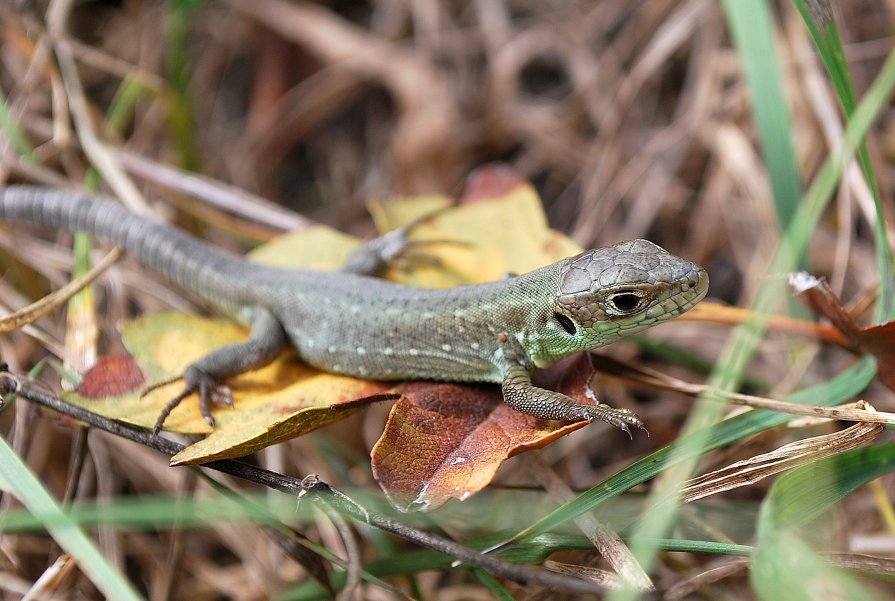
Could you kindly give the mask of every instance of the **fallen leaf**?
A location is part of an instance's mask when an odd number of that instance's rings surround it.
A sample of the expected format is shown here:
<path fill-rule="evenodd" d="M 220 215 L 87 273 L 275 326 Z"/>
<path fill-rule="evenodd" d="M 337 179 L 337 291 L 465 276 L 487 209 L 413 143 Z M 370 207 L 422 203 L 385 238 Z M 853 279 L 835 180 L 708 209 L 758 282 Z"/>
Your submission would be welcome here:
<path fill-rule="evenodd" d="M 859 334 L 859 341 L 861 346 L 876 357 L 878 362 L 877 373 L 879 380 L 891 390 L 895 391 L 895 321 L 891 321 L 881 324 L 862 328 Z"/>
<path fill-rule="evenodd" d="M 217 426 L 212 430 L 200 414 L 196 395 L 188 397 L 171 413 L 165 425 L 168 430 L 189 434 L 210 434 L 172 459 L 172 463 L 202 463 L 217 459 L 243 456 L 275 443 L 303 434 L 343 418 L 371 402 L 394 397 L 387 394 L 386 384 L 320 372 L 297 361 L 292 353 L 286 353 L 268 366 L 233 378 L 228 383 L 233 392 L 234 407 L 214 410 Z M 123 341 L 149 382 L 165 381 L 180 374 L 188 364 L 216 348 L 246 339 L 246 330 L 232 323 L 173 312 L 160 312 L 127 322 L 122 331 Z M 150 429 L 167 402 L 182 389 L 179 381 L 155 390 L 144 398 L 139 397 L 143 386 L 125 386 L 121 395 L 95 382 L 106 379 L 94 375 L 86 379 L 88 386 L 65 396 L 68 401 L 114 419 Z M 100 372 L 110 376 L 109 359 L 100 362 Z M 129 363 L 123 360 L 115 360 L 110 364 Z"/>
<path fill-rule="evenodd" d="M 468 179 L 467 185 L 460 203 L 467 204 L 501 198 L 511 193 L 517 188 L 530 185 L 521 175 L 518 171 L 503 163 L 494 163 L 480 168 L 471 173 Z"/>
<path fill-rule="evenodd" d="M 433 510 L 451 499 L 463 500 L 486 486 L 504 461 L 523 451 L 541 448 L 560 437 L 587 425 L 586 421 L 570 423 L 539 419 L 513 410 L 503 403 L 499 386 L 434 383 L 412 383 L 400 387 L 401 397 L 392 408 L 384 431 L 371 453 L 374 476 L 392 503 L 402 511 Z M 582 356 L 570 364 L 565 362 L 550 370 L 539 372 L 538 384 L 564 393 L 578 401 L 593 404 L 585 393 L 592 370 L 586 357 Z"/>
<path fill-rule="evenodd" d="M 348 260 L 349 256 L 361 246 L 361 242 L 356 238 L 322 225 L 316 225 L 302 230 L 281 235 L 253 250 L 247 255 L 251 260 L 268 265 L 287 268 L 302 268 L 323 271 L 337 270 Z"/>
<path fill-rule="evenodd" d="M 789 282 L 792 289 L 814 312 L 823 316 L 830 320 L 837 329 L 857 345 L 860 337 L 860 328 L 848 312 L 839 298 L 829 285 L 825 278 L 818 278 L 805 272 L 799 272 L 790 275 Z"/>
<path fill-rule="evenodd" d="M 83 376 L 77 390 L 81 396 L 91 399 L 99 399 L 110 396 L 118 396 L 142 390 L 146 383 L 143 373 L 136 361 L 131 356 L 119 355 L 101 356 L 97 361 Z"/>
<path fill-rule="evenodd" d="M 423 251 L 437 261 L 437 265 L 420 267 L 403 271 L 389 270 L 388 279 L 410 285 L 427 288 L 438 288 L 495 281 L 514 273 L 524 273 L 581 252 L 582 248 L 562 234 L 550 229 L 539 198 L 533 187 L 518 176 L 514 179 L 507 176 L 504 180 L 516 182 L 501 195 L 459 206 L 451 210 L 439 212 L 413 230 L 411 239 L 419 241 L 434 240 L 448 242 L 424 246 Z M 425 211 L 421 211 L 416 199 L 401 199 L 385 204 L 371 207 L 380 227 L 394 229 L 411 223 L 423 215 L 442 210 L 444 204 L 440 197 L 424 197 Z"/>
<path fill-rule="evenodd" d="M 871 354 L 877 358 L 877 374 L 880 381 L 891 390 L 895 391 L 895 321 L 866 327 L 859 327 L 824 277 L 820 278 L 801 272 L 790 275 L 790 284 L 797 296 L 803 299 L 812 310 L 824 316 L 861 351 Z"/>

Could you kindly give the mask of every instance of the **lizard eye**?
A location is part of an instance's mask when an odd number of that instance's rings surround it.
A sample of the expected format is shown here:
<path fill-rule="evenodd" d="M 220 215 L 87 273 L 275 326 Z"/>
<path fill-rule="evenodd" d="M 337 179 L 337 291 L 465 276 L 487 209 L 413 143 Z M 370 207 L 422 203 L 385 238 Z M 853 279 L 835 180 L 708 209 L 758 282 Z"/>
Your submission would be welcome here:
<path fill-rule="evenodd" d="M 557 321 L 563 328 L 568 334 L 573 335 L 577 332 L 576 327 L 574 323 L 570 318 L 563 314 L 558 312 L 554 312 L 554 317 Z"/>
<path fill-rule="evenodd" d="M 641 309 L 643 304 L 643 296 L 632 291 L 624 291 L 611 295 L 608 300 L 609 304 L 620 314 L 625 315 L 634 313 Z"/>

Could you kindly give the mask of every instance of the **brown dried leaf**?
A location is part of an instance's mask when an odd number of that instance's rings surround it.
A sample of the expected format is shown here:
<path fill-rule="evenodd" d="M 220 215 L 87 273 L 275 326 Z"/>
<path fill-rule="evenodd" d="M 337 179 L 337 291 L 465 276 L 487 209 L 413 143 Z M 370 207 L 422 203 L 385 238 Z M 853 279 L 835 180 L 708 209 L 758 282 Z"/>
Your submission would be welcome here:
<path fill-rule="evenodd" d="M 859 327 L 845 308 L 841 301 L 829 285 L 825 278 L 818 278 L 804 272 L 790 274 L 789 282 L 794 291 L 814 312 L 824 316 L 832 322 L 834 326 L 854 342 L 858 343 Z"/>
<path fill-rule="evenodd" d="M 372 451 L 372 469 L 378 482 L 394 505 L 403 511 L 435 509 L 451 498 L 463 500 L 486 486 L 504 461 L 521 452 L 542 447 L 562 436 L 585 426 L 587 422 L 566 423 L 539 419 L 514 411 L 504 404 L 498 387 L 491 385 L 470 385 L 435 383 L 413 383 L 401 387 L 402 397 L 392 408 L 385 430 Z M 539 384 L 548 386 L 582 402 L 593 403 L 584 393 L 592 371 L 586 357 L 579 357 L 573 364 L 563 363 L 559 368 L 545 372 L 546 379 L 558 379 L 556 383 L 539 380 Z"/>
<path fill-rule="evenodd" d="M 824 277 L 818 278 L 802 272 L 790 275 L 790 285 L 798 296 L 804 300 L 812 310 L 828 318 L 834 326 L 852 341 L 857 348 L 876 357 L 878 363 L 877 374 L 881 382 L 891 390 L 895 390 L 895 322 L 891 321 L 883 324 L 860 328 L 845 308 Z"/>
<path fill-rule="evenodd" d="M 891 390 L 895 391 L 895 320 L 886 323 L 863 328 L 859 333 L 859 340 L 861 346 L 876 357 L 878 362 L 877 373 L 879 380 Z"/>
<path fill-rule="evenodd" d="M 775 474 L 862 446 L 878 437 L 886 428 L 880 423 L 858 423 L 844 430 L 831 434 L 813 437 L 788 444 L 774 450 L 730 465 L 690 480 L 682 492 L 684 502 L 689 502 L 724 491 L 749 485 Z M 873 409 L 865 403 L 866 408 Z"/>

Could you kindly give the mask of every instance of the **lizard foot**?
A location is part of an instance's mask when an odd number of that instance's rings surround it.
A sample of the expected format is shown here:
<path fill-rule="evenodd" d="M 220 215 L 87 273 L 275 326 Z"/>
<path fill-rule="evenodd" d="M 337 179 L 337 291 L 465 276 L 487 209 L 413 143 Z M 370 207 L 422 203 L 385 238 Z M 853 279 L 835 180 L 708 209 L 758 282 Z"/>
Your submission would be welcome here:
<path fill-rule="evenodd" d="M 504 401 L 512 408 L 520 412 L 544 419 L 552 419 L 573 422 L 583 420 L 592 421 L 601 420 L 622 430 L 632 437 L 631 426 L 646 430 L 643 420 L 629 409 L 618 409 L 602 403 L 594 405 L 579 402 L 559 392 L 532 386 L 528 365 L 524 363 L 513 363 L 507 367 L 502 386 Z M 518 361 L 519 352 L 525 352 L 517 341 L 518 348 L 513 346 L 513 338 L 503 334 L 500 340 L 505 344 L 505 357 L 511 361 Z"/>
<path fill-rule="evenodd" d="M 633 438 L 630 428 L 632 426 L 636 427 L 645 431 L 649 434 L 642 419 L 631 410 L 620 408 L 615 408 L 605 404 L 601 403 L 596 405 L 575 404 L 579 411 L 575 419 L 585 419 L 589 421 L 593 421 L 598 419 L 618 428 L 622 430 Z"/>
<path fill-rule="evenodd" d="M 141 394 L 141 399 L 154 390 L 180 380 L 184 380 L 184 388 L 180 393 L 170 400 L 160 413 L 152 431 L 152 435 L 158 435 L 170 414 L 181 402 L 194 393 L 199 393 L 200 411 L 204 419 L 212 428 L 217 423 L 211 413 L 211 404 L 227 406 L 233 406 L 232 391 L 228 386 L 220 384 L 211 376 L 193 365 L 190 365 L 181 376 L 153 384 L 146 388 Z"/>
<path fill-rule="evenodd" d="M 388 267 L 395 267 L 405 269 L 421 267 L 443 267 L 442 263 L 438 258 L 426 253 L 423 249 L 428 246 L 450 244 L 454 245 L 469 246 L 467 242 L 457 240 L 443 239 L 411 240 L 408 236 L 419 226 L 450 207 L 426 214 L 407 225 L 396 229 L 368 241 L 350 257 L 342 271 L 359 274 L 375 276 L 382 275 Z"/>

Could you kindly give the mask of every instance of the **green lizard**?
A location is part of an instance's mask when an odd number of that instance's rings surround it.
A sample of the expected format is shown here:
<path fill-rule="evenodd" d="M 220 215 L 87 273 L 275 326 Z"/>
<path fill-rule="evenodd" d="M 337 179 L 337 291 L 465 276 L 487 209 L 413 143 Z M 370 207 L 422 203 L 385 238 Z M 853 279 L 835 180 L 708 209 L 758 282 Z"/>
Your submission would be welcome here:
<path fill-rule="evenodd" d="M 210 404 L 231 402 L 226 379 L 268 364 L 290 343 L 304 361 L 325 371 L 384 381 L 417 379 L 501 383 L 504 401 L 515 410 L 541 418 L 569 421 L 601 419 L 630 433 L 629 426 L 643 427 L 643 421 L 630 410 L 580 403 L 560 393 L 533 386 L 531 373 L 575 352 L 596 348 L 686 312 L 706 295 L 709 280 L 704 269 L 641 239 L 585 252 L 531 272 L 492 283 L 437 290 L 408 287 L 370 277 L 407 242 L 401 230 L 369 242 L 340 273 L 267 267 L 210 246 L 178 230 L 135 215 L 113 201 L 62 190 L 23 186 L 0 187 L 0 218 L 4 220 L 91 233 L 121 247 L 137 260 L 252 327 L 247 342 L 219 348 L 189 365 L 182 375 L 184 387 L 159 418 L 156 432 L 175 405 L 197 392 L 203 417 L 214 426 Z"/>

